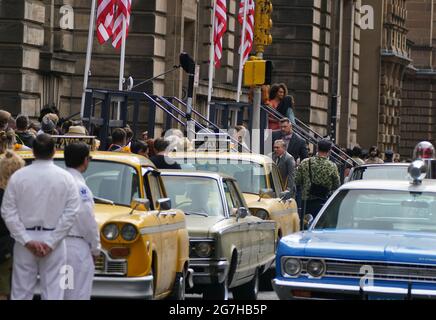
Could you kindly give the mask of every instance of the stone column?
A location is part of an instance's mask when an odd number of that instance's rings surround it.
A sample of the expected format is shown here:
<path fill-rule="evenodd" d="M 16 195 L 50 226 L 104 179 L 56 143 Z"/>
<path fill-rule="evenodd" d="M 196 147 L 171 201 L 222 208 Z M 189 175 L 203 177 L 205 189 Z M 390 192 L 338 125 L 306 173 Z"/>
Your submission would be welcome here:
<path fill-rule="evenodd" d="M 39 112 L 40 104 L 40 99 L 41 83 L 37 72 L 40 66 L 40 53 L 41 49 L 44 44 L 44 30 L 43 26 L 45 19 L 45 10 L 43 1 L 31 0 L 1 0 L 0 6 L 0 106 L 8 110 L 15 115 L 21 113 L 33 116 Z"/>

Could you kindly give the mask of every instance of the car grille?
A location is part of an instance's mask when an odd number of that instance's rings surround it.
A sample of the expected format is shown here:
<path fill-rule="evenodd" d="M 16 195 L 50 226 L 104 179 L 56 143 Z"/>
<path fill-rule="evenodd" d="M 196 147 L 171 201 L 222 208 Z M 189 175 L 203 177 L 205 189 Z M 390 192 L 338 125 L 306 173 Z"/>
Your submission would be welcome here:
<path fill-rule="evenodd" d="M 102 251 L 100 255 L 97 259 L 95 263 L 95 275 L 112 275 L 123 276 L 127 274 L 127 261 L 123 259 L 111 259 L 105 251 Z"/>
<path fill-rule="evenodd" d="M 326 266 L 326 272 L 324 276 L 347 278 L 361 278 L 365 275 L 365 271 L 363 267 L 368 266 L 372 268 L 374 276 L 373 280 L 394 280 L 412 282 L 410 281 L 419 282 L 431 282 L 436 283 L 436 266 L 426 265 L 399 264 L 393 263 L 358 261 L 326 260 L 325 260 Z M 305 266 L 309 259 L 303 259 L 303 265 Z M 303 273 L 305 273 L 305 267 Z"/>

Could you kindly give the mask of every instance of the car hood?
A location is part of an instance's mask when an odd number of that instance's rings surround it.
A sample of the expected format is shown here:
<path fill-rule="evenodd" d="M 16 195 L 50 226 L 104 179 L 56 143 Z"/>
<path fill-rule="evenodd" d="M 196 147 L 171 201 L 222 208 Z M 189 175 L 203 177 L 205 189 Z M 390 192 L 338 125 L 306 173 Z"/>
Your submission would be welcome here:
<path fill-rule="evenodd" d="M 206 217 L 190 215 L 186 217 L 186 221 L 188 232 L 190 237 L 212 237 L 213 234 L 217 232 L 219 228 L 219 224 L 225 220 L 225 217 L 219 216 L 220 217 L 213 216 L 215 217 Z"/>
<path fill-rule="evenodd" d="M 101 226 L 110 220 L 117 219 L 124 217 L 129 216 L 130 212 L 131 212 L 131 208 L 123 206 L 112 205 L 100 204 L 96 204 L 94 209 L 95 215 L 96 220 L 99 226 Z"/>
<path fill-rule="evenodd" d="M 264 209 L 268 211 L 268 209 L 276 199 L 271 199 L 267 198 L 261 199 L 259 202 L 259 195 L 247 193 L 243 193 L 243 195 L 248 207 L 251 209 Z"/>
<path fill-rule="evenodd" d="M 288 255 L 306 257 L 317 257 L 337 259 L 378 261 L 382 262 L 386 261 L 402 263 L 411 263 L 436 264 L 436 234 L 411 233 L 395 232 L 367 231 L 345 230 L 335 231 L 312 231 L 294 234 L 283 238 L 280 244 L 279 255 Z"/>

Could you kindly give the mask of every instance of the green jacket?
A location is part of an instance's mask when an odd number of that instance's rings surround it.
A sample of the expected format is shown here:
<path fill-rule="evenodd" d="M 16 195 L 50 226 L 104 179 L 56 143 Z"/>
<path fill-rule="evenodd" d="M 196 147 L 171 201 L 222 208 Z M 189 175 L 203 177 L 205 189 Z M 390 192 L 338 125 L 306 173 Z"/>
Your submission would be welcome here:
<path fill-rule="evenodd" d="M 302 200 L 310 200 L 314 198 L 314 197 L 309 196 L 309 192 L 311 184 L 309 170 L 309 161 L 311 161 L 312 177 L 312 183 L 321 185 L 327 188 L 332 192 L 339 188 L 340 184 L 340 179 L 337 166 L 329 160 L 322 157 L 316 156 L 311 158 L 304 160 L 297 169 L 295 181 L 296 185 L 302 189 Z"/>

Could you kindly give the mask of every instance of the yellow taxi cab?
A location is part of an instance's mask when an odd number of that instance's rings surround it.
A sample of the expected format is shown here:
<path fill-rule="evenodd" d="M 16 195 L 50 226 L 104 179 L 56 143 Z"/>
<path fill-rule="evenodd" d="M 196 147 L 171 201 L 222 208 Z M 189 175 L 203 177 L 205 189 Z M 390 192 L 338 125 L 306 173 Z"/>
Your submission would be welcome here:
<path fill-rule="evenodd" d="M 160 174 L 152 163 L 144 157 L 126 153 L 106 152 L 91 152 L 92 161 L 84 175 L 86 183 L 94 194 L 96 219 L 100 228 L 101 235 L 102 253 L 96 262 L 92 296 L 99 297 L 149 299 L 161 299 L 165 298 L 184 299 L 186 283 L 192 282 L 192 271 L 189 267 L 189 240 L 184 213 L 179 210 L 171 209 L 171 203 L 161 179 Z M 54 163 L 64 168 L 63 152 L 56 151 Z M 18 152 L 28 163 L 33 160 L 32 152 Z"/>
<path fill-rule="evenodd" d="M 180 164 L 183 170 L 219 172 L 235 178 L 238 183 L 250 210 L 253 215 L 265 220 L 272 220 L 276 222 L 276 241 L 287 235 L 300 231 L 300 221 L 296 201 L 290 198 L 289 193 L 284 190 L 283 185 L 278 168 L 271 158 L 258 154 L 227 152 L 187 152 L 185 153 L 175 152 L 168 155 Z"/>

